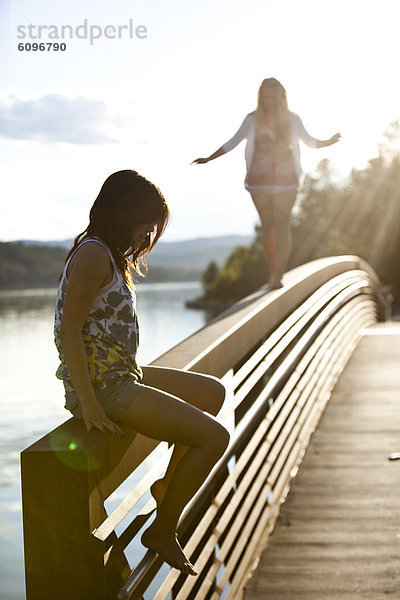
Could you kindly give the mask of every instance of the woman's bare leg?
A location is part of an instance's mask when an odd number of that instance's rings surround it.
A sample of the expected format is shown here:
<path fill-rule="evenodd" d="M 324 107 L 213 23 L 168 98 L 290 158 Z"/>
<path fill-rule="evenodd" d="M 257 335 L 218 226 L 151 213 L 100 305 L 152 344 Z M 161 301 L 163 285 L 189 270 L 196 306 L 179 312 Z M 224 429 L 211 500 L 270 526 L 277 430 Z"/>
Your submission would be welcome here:
<path fill-rule="evenodd" d="M 143 372 L 143 383 L 148 386 L 161 390 L 171 395 L 175 396 L 197 408 L 216 416 L 221 408 L 225 398 L 226 389 L 220 380 L 212 376 L 166 367 L 146 366 L 142 368 Z"/>
<path fill-rule="evenodd" d="M 263 242 L 264 244 L 264 248 L 270 268 L 271 276 L 275 273 L 275 268 L 276 263 L 275 254 L 275 232 L 274 227 L 270 226 L 266 234 L 264 234 Z"/>
<path fill-rule="evenodd" d="M 226 390 L 222 383 L 217 379 L 213 377 L 191 372 L 187 372 L 176 369 L 164 367 L 147 366 L 143 368 L 144 384 L 164 391 L 172 395 L 176 396 L 194 406 L 216 417 L 222 405 L 225 397 Z M 162 478 L 154 482 L 151 488 L 151 493 L 159 505 L 164 496 L 174 471 L 181 458 L 185 453 L 188 447 L 176 443 L 166 471 Z"/>
<path fill-rule="evenodd" d="M 292 249 L 291 218 L 292 209 L 296 199 L 296 193 L 290 194 L 281 194 L 277 196 L 274 205 L 274 212 L 273 216 L 274 224 L 274 229 L 276 233 L 275 246 L 275 254 L 276 258 L 275 269 L 276 280 L 280 282 L 287 268 Z"/>
<path fill-rule="evenodd" d="M 264 235 L 264 247 L 270 269 L 270 278 L 269 285 L 273 288 L 277 288 L 282 286 L 281 280 L 286 270 L 292 248 L 291 225 L 291 212 L 296 199 L 296 193 L 280 194 L 274 196 L 267 194 L 252 194 L 253 201 L 259 214 L 263 229 Z"/>
<path fill-rule="evenodd" d="M 276 254 L 276 234 L 273 217 L 274 213 L 274 196 L 267 194 L 260 194 L 252 193 L 251 195 L 260 218 L 263 232 L 263 236 L 262 241 L 270 272 L 270 276 L 269 285 L 275 288 L 277 255 Z"/>
<path fill-rule="evenodd" d="M 195 574 L 193 568 L 180 547 L 176 537 L 176 530 L 179 518 L 185 506 L 202 484 L 214 465 L 223 454 L 229 442 L 229 435 L 225 428 L 212 418 L 196 408 L 174 396 L 150 387 L 144 387 L 123 415 L 121 421 L 143 434 L 154 439 L 170 441 L 188 448 L 176 465 L 162 501 L 158 506 L 156 519 L 144 533 L 141 539 L 144 545 L 156 551 L 169 564 L 187 574 Z"/>

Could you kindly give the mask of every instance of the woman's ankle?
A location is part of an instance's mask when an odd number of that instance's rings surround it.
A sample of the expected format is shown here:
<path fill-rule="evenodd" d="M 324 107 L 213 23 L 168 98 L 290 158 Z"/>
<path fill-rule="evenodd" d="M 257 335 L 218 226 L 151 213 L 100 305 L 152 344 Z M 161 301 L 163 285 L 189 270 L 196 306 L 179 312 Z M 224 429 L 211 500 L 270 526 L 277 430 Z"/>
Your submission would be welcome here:
<path fill-rule="evenodd" d="M 160 505 L 165 495 L 167 488 L 167 483 L 166 483 L 164 478 L 160 478 L 153 483 L 150 488 L 150 491 L 153 497 L 156 501 L 158 506 L 159 505 Z"/>
<path fill-rule="evenodd" d="M 268 283 L 268 287 L 271 289 L 278 289 L 282 287 L 283 287 L 283 285 L 281 279 L 276 275 L 271 275 L 269 280 Z"/>

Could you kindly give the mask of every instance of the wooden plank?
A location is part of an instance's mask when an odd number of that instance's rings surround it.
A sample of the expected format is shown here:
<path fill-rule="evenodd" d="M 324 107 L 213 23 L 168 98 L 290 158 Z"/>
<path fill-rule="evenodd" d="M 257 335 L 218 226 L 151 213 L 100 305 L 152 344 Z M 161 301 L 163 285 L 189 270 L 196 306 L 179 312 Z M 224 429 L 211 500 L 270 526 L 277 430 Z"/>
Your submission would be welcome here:
<path fill-rule="evenodd" d="M 215 559 L 214 564 L 207 578 L 199 590 L 197 596 L 198 598 L 202 598 L 208 588 L 213 581 L 216 574 L 221 564 L 224 559 L 224 547 L 230 548 L 231 544 L 231 540 L 232 536 L 230 535 L 227 540 L 226 539 L 223 546 L 218 554 L 218 558 Z M 288 425 L 290 431 L 293 429 L 292 433 L 289 438 L 288 442 L 284 447 L 288 449 L 278 458 L 281 464 L 277 465 L 276 473 L 277 471 L 277 474 L 285 463 L 286 452 L 287 453 L 293 442 L 291 440 L 297 439 L 296 438 L 299 427 L 293 427 L 293 423 L 290 423 L 290 419 L 291 420 L 295 421 L 296 414 L 294 417 L 290 417 L 288 421 L 287 426 L 282 430 L 281 435 L 284 441 L 286 436 L 285 431 Z M 178 595 L 178 598 L 184 598 L 185 596 L 194 585 L 192 581 L 187 581 L 183 587 Z M 210 551 L 206 549 L 206 554 L 203 549 L 201 557 L 199 557 L 199 564 L 206 561 Z M 240 553 L 242 552 L 242 548 L 239 543 L 238 549 L 234 551 L 232 557 L 230 558 L 230 562 L 233 560 L 237 560 L 236 556 L 238 552 Z M 293 464 L 289 460 L 286 464 L 286 469 L 289 474 L 290 472 L 294 463 Z M 234 538 L 236 534 L 236 528 L 234 524 L 232 524 L 230 534 L 232 533 Z M 307 405 L 312 406 L 313 399 L 307 401 Z M 311 417 L 311 431 L 314 427 L 314 421 Z M 218 527 L 223 529 L 223 524 L 220 520 Z M 298 454 L 300 450 L 295 450 L 295 458 Z M 238 496 L 237 492 L 232 500 L 236 500 Z M 241 523 L 243 520 L 242 516 L 237 520 Z M 232 569 L 227 566 L 226 565 L 227 573 Z M 207 554 L 207 557 L 202 561 L 203 555 Z M 279 501 L 279 492 L 278 494 L 277 501 Z M 305 400 L 304 401 L 299 404 L 304 404 Z M 286 479 L 283 484 L 286 485 Z M 299 413 L 298 409 L 296 412 Z M 272 459 L 270 457 L 269 461 Z M 221 581 L 225 578 L 223 577 Z"/>
<path fill-rule="evenodd" d="M 398 416 L 400 392 L 399 364 L 400 354 L 400 326 L 396 334 L 364 336 L 345 369 L 327 406 L 286 501 L 282 508 L 278 523 L 258 566 L 244 592 L 244 600 L 297 600 L 373 598 L 379 600 L 399 597 L 400 556 L 399 547 L 400 506 L 398 502 L 398 491 L 400 487 L 400 465 L 387 460 L 389 452 L 398 449 L 400 428 Z M 366 379 L 373 384 L 368 393 L 364 394 Z"/>
<path fill-rule="evenodd" d="M 228 592 L 226 596 L 226 600 L 235 600 L 239 591 L 242 587 L 243 579 L 247 577 L 248 570 L 253 560 L 255 550 L 271 516 L 270 511 L 265 510 L 260 517 L 253 535 L 245 548 L 245 552 L 238 569 L 235 574 Z M 277 496 L 280 497 L 281 481 L 286 482 L 290 477 L 291 468 L 295 460 L 298 453 L 298 448 L 294 446 L 287 462 L 276 483 L 277 492 Z M 227 582 L 229 573 L 227 568 L 221 579 L 221 586 Z M 261 502 L 262 496 L 259 497 Z"/>
<path fill-rule="evenodd" d="M 233 378 L 233 385 L 235 389 L 254 368 L 254 370 L 245 382 L 236 393 L 237 401 L 243 399 L 254 384 L 286 349 L 307 324 L 311 321 L 326 304 L 342 291 L 344 276 L 347 286 L 354 283 L 358 285 L 359 277 L 354 277 L 350 278 L 348 273 L 335 278 L 323 286 L 318 290 L 285 320 L 283 324 L 276 329 L 268 339 L 249 359 L 235 374 Z"/>
<path fill-rule="evenodd" d="M 294 364 L 297 358 L 308 345 L 317 331 L 325 322 L 330 316 L 335 314 L 341 303 L 346 296 L 345 294 L 339 294 L 310 324 L 307 330 L 299 341 L 275 372 L 269 381 L 257 400 L 268 397 L 280 378 L 284 376 L 286 372 L 290 370 L 292 363 Z M 235 408 L 240 402 L 241 398 L 239 394 L 235 398 Z M 354 304 L 360 304 L 357 298 L 350 302 L 351 307 L 354 307 Z M 293 375 L 298 378 L 301 376 L 296 370 Z M 357 289 L 360 284 L 354 284 L 350 287 Z M 333 325 L 331 324 L 326 325 L 328 331 Z M 333 316 L 332 322 L 336 322 L 337 317 Z"/>
<path fill-rule="evenodd" d="M 333 298 L 343 287 L 343 283 L 349 284 L 358 280 L 359 276 L 357 270 L 352 277 L 349 272 L 337 276 L 323 285 L 317 290 L 304 302 L 285 319 L 284 323 L 274 330 L 268 338 L 262 345 L 240 369 L 235 374 L 233 378 L 233 385 L 235 389 L 241 383 L 254 367 L 275 345 L 279 343 L 286 334 L 290 334 L 286 341 L 293 339 L 297 333 L 300 324 L 300 328 L 327 303 L 327 298 Z"/>
<path fill-rule="evenodd" d="M 216 544 L 230 522 L 235 511 L 242 501 L 249 487 L 249 483 L 255 476 L 262 465 L 268 450 L 268 444 L 263 444 L 255 459 L 249 466 L 244 477 L 214 529 L 211 538 L 201 553 L 196 564 L 199 568 L 203 568 L 207 564 L 208 560 L 215 548 Z M 269 468 L 267 463 L 265 463 L 251 489 L 250 494 L 246 496 L 245 502 L 234 522 L 230 524 L 229 531 L 227 536 L 216 557 L 210 570 L 212 573 L 211 579 L 213 580 L 227 553 L 232 548 L 232 542 L 240 530 L 246 518 L 251 505 L 254 501 L 265 480 Z M 188 578 L 184 585 L 178 594 L 175 600 L 185 600 L 187 593 L 191 590 L 195 583 L 192 578 Z"/>
<path fill-rule="evenodd" d="M 166 468 L 169 456 L 166 451 L 166 456 L 159 462 L 154 465 L 143 477 L 114 510 L 111 514 L 107 516 L 101 525 L 93 531 L 93 535 L 101 541 L 105 541 L 106 539 L 130 512 L 148 490 L 150 486 L 163 472 Z M 156 507 L 155 500 L 152 503 L 152 509 Z"/>
<path fill-rule="evenodd" d="M 266 480 L 272 459 L 268 458 L 252 487 L 234 522 L 230 524 L 229 532 L 216 557 L 206 579 L 195 596 L 201 598 L 205 596 L 228 552 L 232 546 L 232 542 L 243 527 L 243 522 L 247 525 L 242 532 L 238 544 L 229 560 L 229 564 L 225 566 L 226 572 L 223 577 L 228 577 L 247 543 L 248 530 L 257 518 L 258 511 L 251 508 L 252 503 L 261 491 L 267 497 L 272 485 L 275 481 L 275 477 L 267 479 L 269 486 L 262 488 L 262 484 Z M 205 565 L 214 548 L 215 544 L 226 527 L 240 502 L 241 502 L 248 487 L 248 482 L 253 478 L 259 467 L 263 458 L 267 453 L 270 445 L 267 440 L 260 448 L 234 495 L 229 505 L 219 519 L 217 527 L 198 559 L 196 565 L 200 568 Z M 287 453 L 292 451 L 292 437 L 294 440 L 297 434 L 297 430 L 290 436 L 287 444 L 288 448 L 285 454 L 279 457 L 281 464 L 277 470 L 276 477 L 282 469 Z M 184 599 L 195 583 L 192 579 L 188 579 L 178 594 L 177 599 Z M 284 446 L 286 436 L 284 429 L 279 436 L 279 447 Z M 285 467 L 284 471 L 290 473 L 292 464 L 289 460 Z M 279 492 L 275 498 L 279 504 Z M 199 528 L 203 529 L 201 522 Z"/>
<path fill-rule="evenodd" d="M 233 471 L 225 481 L 216 496 L 212 504 L 208 509 L 199 524 L 196 530 L 186 544 L 184 548 L 186 554 L 190 556 L 194 551 L 202 537 L 202 532 L 207 530 L 215 517 L 219 509 L 232 489 L 235 483 L 246 467 L 251 456 L 254 452 L 257 446 L 265 435 L 269 425 L 269 421 L 266 417 L 261 423 L 247 446 L 236 463 Z M 169 574 L 155 595 L 154 600 L 163 600 L 172 588 L 179 576 L 177 571 L 173 569 Z M 210 549 L 207 543 L 208 551 L 208 557 L 212 552 L 214 545 Z M 217 534 L 219 539 L 220 533 Z"/>
<path fill-rule="evenodd" d="M 313 397 L 318 396 L 318 390 L 322 391 L 324 387 L 330 389 L 330 381 L 328 376 L 323 385 L 319 385 L 316 389 L 311 385 L 313 381 L 313 376 L 308 382 L 302 393 L 302 397 L 309 386 L 313 391 L 306 402 L 305 406 L 313 406 L 310 416 L 304 417 L 308 414 L 308 410 L 304 411 L 301 415 L 299 424 L 304 421 L 303 429 L 298 437 L 302 442 L 303 446 L 300 446 L 296 443 L 291 452 L 291 456 L 285 463 L 285 467 L 279 477 L 274 490 L 277 500 L 286 494 L 282 490 L 287 487 L 292 475 L 293 466 L 299 461 L 301 456 L 304 452 L 303 448 L 308 444 L 308 438 L 314 427 L 324 403 L 320 406 L 317 404 L 313 405 Z M 259 533 L 246 550 L 245 557 L 241 562 L 238 571 L 235 575 L 228 593 L 227 598 L 234 598 L 240 589 L 248 567 L 259 538 L 263 537 L 263 532 L 259 524 L 258 529 Z M 269 525 L 265 524 L 263 525 L 267 530 L 271 530 L 278 515 L 279 509 L 279 504 L 269 520 Z M 222 577 L 215 594 L 222 593 L 224 578 L 228 571 Z M 333 353 L 328 359 L 321 362 L 333 362 L 336 357 Z M 344 342 L 337 344 L 336 355 L 343 345 Z M 316 345 L 323 349 L 323 347 L 317 340 Z M 317 368 L 317 374 L 321 372 L 322 368 Z M 342 359 L 347 360 L 346 355 Z M 305 400 L 299 403 L 304 404 Z M 290 437 L 293 437 L 294 430 Z M 294 428 L 298 430 L 298 425 Z M 262 518 L 259 522 L 263 522 Z"/>
<path fill-rule="evenodd" d="M 271 489 L 270 485 L 265 483 L 262 487 L 252 492 L 253 498 L 257 497 L 257 500 L 252 510 L 249 514 L 247 519 L 241 521 L 237 520 L 235 523 L 237 529 L 234 533 L 228 532 L 233 537 L 241 528 L 241 537 L 248 543 L 250 538 L 250 546 L 252 546 L 252 537 L 249 538 L 251 532 L 257 521 L 263 527 L 264 520 L 269 513 L 268 507 L 265 507 Z M 249 547 L 246 543 L 235 547 L 234 551 L 229 558 L 217 588 L 211 597 L 212 600 L 216 600 L 220 597 L 225 586 L 229 580 L 231 575 L 244 548 Z M 226 539 L 224 545 L 225 547 L 220 549 L 219 554 L 223 552 L 225 553 L 229 550 Z M 264 474 L 261 470 L 257 483 L 261 483 Z M 248 507 L 242 506 L 242 513 Z"/>
<path fill-rule="evenodd" d="M 252 348 L 257 340 L 261 340 L 267 331 L 273 328 L 273 324 L 282 321 L 296 307 L 328 280 L 344 272 L 349 272 L 351 278 L 357 270 L 367 286 L 376 281 L 376 276 L 369 265 L 357 257 L 335 257 L 318 260 L 293 270 L 285 276 L 285 285 L 283 289 L 266 295 L 259 291 L 239 302 L 233 307 L 217 317 L 207 326 L 156 360 L 154 364 L 169 367 L 172 363 L 175 367 L 222 376 Z M 199 352 L 199 348 L 204 348 L 204 352 Z M 226 345 L 228 337 L 231 343 Z"/>
<path fill-rule="evenodd" d="M 291 472 L 293 465 L 298 461 L 297 456 L 303 451 L 296 444 L 291 453 L 292 459 L 284 462 L 285 466 L 284 470 L 279 477 L 276 487 L 277 499 L 278 501 L 281 493 L 279 490 L 286 486 L 288 481 L 291 477 Z M 228 597 L 234 597 L 230 594 L 235 594 L 241 585 L 242 580 L 248 567 L 248 563 L 252 558 L 252 554 L 254 547 L 254 541 L 246 551 L 247 561 L 242 561 L 238 571 L 239 575 L 235 575 L 233 584 L 228 593 Z M 236 559 L 237 553 L 237 549 L 230 558 L 229 562 L 218 586 L 215 591 L 216 597 L 222 593 L 224 583 L 226 579 L 230 574 L 232 567 L 229 565 Z M 196 596 L 196 598 L 202 598 L 206 592 L 206 587 L 207 582 L 206 580 Z M 308 422 L 307 419 L 311 422 L 311 428 L 308 424 L 309 429 L 313 430 L 316 417 L 311 416 L 306 419 L 304 427 L 306 427 Z M 273 527 L 273 522 L 277 516 L 278 510 L 276 510 L 270 522 L 270 526 Z M 214 576 L 221 563 L 221 560 L 215 562 Z M 312 406 L 313 401 L 312 394 L 307 401 L 306 405 Z M 213 580 L 212 576 L 211 578 L 207 578 L 209 582 L 208 587 Z M 313 413 L 318 413 L 318 406 L 316 406 L 317 411 L 313 409 Z M 300 422 L 304 420 L 304 410 Z M 330 357 L 333 361 L 335 358 L 335 354 Z M 238 552 L 242 551 L 239 544 Z M 299 404 L 304 404 L 304 400 Z M 291 437 L 295 433 L 293 430 Z M 259 536 L 262 536 L 262 530 Z M 307 384 L 307 388 L 311 384 Z M 318 345 L 322 348 L 321 344 Z M 257 544 L 257 538 L 255 544 Z"/>
<path fill-rule="evenodd" d="M 312 402 L 312 398 L 318 395 L 318 391 L 322 392 L 324 387 L 330 391 L 331 382 L 329 377 L 324 379 L 324 384 L 314 388 L 307 401 L 307 405 L 312 406 L 311 414 L 305 418 L 308 413 L 307 409 L 301 414 L 300 421 L 304 422 L 302 431 L 299 435 L 298 439 L 300 444 L 296 443 L 291 453 L 291 457 L 286 462 L 285 467 L 276 484 L 274 490 L 278 498 L 284 499 L 289 489 L 289 485 L 293 475 L 293 467 L 301 461 L 305 450 L 308 445 L 308 440 L 319 419 L 319 415 L 324 407 L 325 401 L 314 404 Z M 233 581 L 227 597 L 233 597 L 241 588 L 246 577 L 246 570 L 245 563 L 242 561 L 240 568 Z M 260 545 L 264 545 L 272 530 L 279 513 L 280 505 L 278 504 L 264 532 L 259 533 Z M 335 354 L 330 355 L 330 363 L 334 362 L 339 351 L 344 345 L 343 341 L 352 334 L 347 330 L 346 338 L 341 338 L 336 348 Z M 247 561 L 251 561 L 251 554 L 249 549 L 247 552 Z M 343 361 L 347 361 L 346 353 L 341 357 Z M 352 350 L 347 349 L 348 355 Z"/>
<path fill-rule="evenodd" d="M 103 504 L 95 502 L 96 493 L 91 490 L 92 473 L 88 467 L 87 471 L 70 469 L 64 461 L 69 457 L 58 453 L 42 453 L 26 452 L 21 455 L 25 552 L 26 592 L 27 600 L 43 598 L 57 598 L 61 600 L 68 600 L 72 597 L 77 600 L 106 600 L 106 588 L 104 576 L 93 582 L 93 572 L 98 572 L 92 550 L 90 531 L 96 518 L 100 521 L 103 517 Z M 65 559 L 71 553 L 82 557 L 71 565 L 66 564 Z M 78 457 L 77 462 L 82 470 L 83 462 Z M 101 565 L 105 564 L 102 556 Z"/>

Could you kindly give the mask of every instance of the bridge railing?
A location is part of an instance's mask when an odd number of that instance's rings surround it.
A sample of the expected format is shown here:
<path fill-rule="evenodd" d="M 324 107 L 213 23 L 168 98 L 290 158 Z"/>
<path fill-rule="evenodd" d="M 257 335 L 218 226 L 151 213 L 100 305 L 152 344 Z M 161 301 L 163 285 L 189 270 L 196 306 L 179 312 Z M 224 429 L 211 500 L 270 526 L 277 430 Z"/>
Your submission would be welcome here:
<path fill-rule="evenodd" d="M 149 486 L 165 468 L 168 452 L 164 445 L 127 429 L 125 439 L 96 431 L 87 432 L 81 422 L 71 419 L 22 452 L 21 459 L 27 600 L 50 598 L 82 600 L 129 599 L 237 599 L 258 553 L 272 530 L 289 487 L 337 378 L 358 342 L 362 329 L 384 317 L 384 302 L 376 275 L 368 265 L 357 257 L 346 256 L 318 260 L 293 270 L 285 276 L 285 287 L 272 293 L 262 289 L 239 302 L 187 339 L 152 363 L 222 376 L 230 391 L 221 416 L 231 430 L 231 442 L 225 454 L 186 509 L 179 525 L 180 540 L 199 572 L 198 577 L 186 577 L 163 564 L 156 554 L 149 551 L 141 558 L 126 560 L 130 550 L 156 506 L 148 492 Z M 107 499 L 133 471 L 134 487 L 108 516 L 104 506 Z M 145 466 L 155 454 L 151 467 Z"/>

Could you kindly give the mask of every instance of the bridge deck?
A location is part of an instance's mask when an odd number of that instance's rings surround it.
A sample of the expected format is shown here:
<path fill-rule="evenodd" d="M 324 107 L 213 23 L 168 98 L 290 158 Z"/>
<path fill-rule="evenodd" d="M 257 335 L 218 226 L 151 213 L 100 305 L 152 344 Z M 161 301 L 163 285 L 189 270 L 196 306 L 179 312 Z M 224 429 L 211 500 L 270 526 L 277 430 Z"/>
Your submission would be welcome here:
<path fill-rule="evenodd" d="M 400 451 L 400 323 L 378 324 L 366 332 L 340 378 L 311 442 L 273 533 L 258 565 L 244 591 L 244 600 L 367 600 L 400 599 L 400 461 L 388 461 L 389 454 Z"/>

